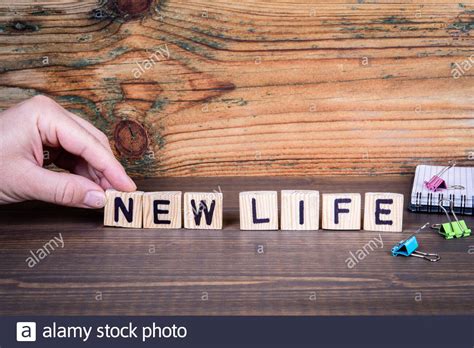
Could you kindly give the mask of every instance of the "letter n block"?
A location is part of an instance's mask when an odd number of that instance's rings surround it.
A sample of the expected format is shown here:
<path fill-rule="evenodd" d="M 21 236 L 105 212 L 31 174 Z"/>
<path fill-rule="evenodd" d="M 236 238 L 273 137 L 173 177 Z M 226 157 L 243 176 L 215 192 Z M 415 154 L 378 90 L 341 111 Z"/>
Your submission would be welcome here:
<path fill-rule="evenodd" d="M 361 195 L 358 193 L 341 193 L 337 194 L 323 194 L 322 197 L 323 204 L 322 215 L 322 229 L 339 230 L 360 230 L 361 226 Z"/>
<path fill-rule="evenodd" d="M 276 191 L 254 191 L 252 192 L 240 192 L 239 196 L 240 214 L 240 230 L 278 230 L 278 200 Z"/>
<path fill-rule="evenodd" d="M 186 229 L 222 229 L 223 221 L 223 194 L 219 192 L 186 192 L 184 195 L 184 224 Z"/>
<path fill-rule="evenodd" d="M 319 192 L 312 190 L 281 190 L 281 230 L 319 230 Z"/>
<path fill-rule="evenodd" d="M 181 200 L 182 196 L 182 192 L 178 191 L 171 191 L 167 192 L 146 192 L 143 196 L 143 227 L 146 228 L 169 229 L 178 229 L 182 227 Z"/>
<path fill-rule="evenodd" d="M 139 191 L 131 192 L 122 192 L 114 190 L 106 190 L 106 202 L 104 210 L 104 225 L 107 226 L 141 228 L 143 216 L 142 211 L 142 202 L 143 192 Z"/>
<path fill-rule="evenodd" d="M 373 193 L 369 192 L 365 194 L 364 223 L 364 230 L 375 231 L 402 232 L 404 203 L 404 198 L 403 194 L 393 193 Z"/>

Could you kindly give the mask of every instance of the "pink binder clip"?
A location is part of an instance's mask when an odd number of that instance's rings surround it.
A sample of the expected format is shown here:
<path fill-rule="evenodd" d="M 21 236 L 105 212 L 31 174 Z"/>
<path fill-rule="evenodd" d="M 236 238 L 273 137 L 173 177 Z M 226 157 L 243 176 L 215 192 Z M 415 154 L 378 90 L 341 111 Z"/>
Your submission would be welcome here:
<path fill-rule="evenodd" d="M 431 191 L 435 192 L 442 189 L 448 189 L 448 187 L 444 179 L 441 178 L 441 174 L 442 175 L 447 171 L 452 168 L 456 165 L 455 161 L 454 163 L 446 167 L 442 170 L 436 175 L 433 176 L 429 181 L 425 181 L 425 184 L 427 188 Z"/>
<path fill-rule="evenodd" d="M 427 188 L 431 191 L 435 192 L 442 189 L 446 189 L 447 187 L 445 180 L 441 178 L 437 175 L 434 175 L 429 181 L 425 181 L 425 184 Z"/>

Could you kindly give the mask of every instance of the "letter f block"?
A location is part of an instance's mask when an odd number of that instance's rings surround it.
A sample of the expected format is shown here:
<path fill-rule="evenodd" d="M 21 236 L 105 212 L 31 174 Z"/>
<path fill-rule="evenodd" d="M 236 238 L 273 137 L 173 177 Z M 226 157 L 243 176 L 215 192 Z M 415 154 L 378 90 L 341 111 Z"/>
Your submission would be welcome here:
<path fill-rule="evenodd" d="M 334 194 L 322 194 L 322 229 L 339 230 L 360 230 L 361 226 L 361 195 L 358 193 L 338 193 Z"/>

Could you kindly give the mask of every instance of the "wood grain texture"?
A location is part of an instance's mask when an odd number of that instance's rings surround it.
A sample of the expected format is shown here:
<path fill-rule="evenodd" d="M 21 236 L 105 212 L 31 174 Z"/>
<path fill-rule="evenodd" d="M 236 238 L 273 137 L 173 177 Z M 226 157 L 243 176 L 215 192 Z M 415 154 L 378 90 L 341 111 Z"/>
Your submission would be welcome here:
<path fill-rule="evenodd" d="M 104 209 L 104 215 L 103 220 L 104 226 L 137 228 L 142 228 L 143 224 L 143 205 L 142 201 L 144 193 L 140 191 L 130 192 L 122 192 L 110 189 L 106 191 L 106 203 Z M 115 212 L 117 212 L 117 216 L 115 216 Z M 116 201 L 118 197 L 119 201 Z"/>
<path fill-rule="evenodd" d="M 462 166 L 474 159 L 473 84 L 474 71 L 468 58 L 474 61 L 474 4 L 469 1 L 394 2 L 340 1 L 280 1 L 246 0 L 239 1 L 181 0 L 153 1 L 148 9 L 141 0 L 133 8 L 118 8 L 109 1 L 98 5 L 95 0 L 61 2 L 29 1 L 0 3 L 0 110 L 41 92 L 48 95 L 70 110 L 89 120 L 106 132 L 113 144 L 115 125 L 123 119 L 138 121 L 148 133 L 148 139 L 122 141 L 141 141 L 132 149 L 146 145 L 146 152 L 136 159 L 116 154 L 134 176 L 187 176 L 363 174 L 410 174 L 420 162 L 444 164 L 455 158 Z"/>
<path fill-rule="evenodd" d="M 0 314 L 48 315 L 215 315 L 392 315 L 411 315 L 474 314 L 472 295 L 474 291 L 474 242 L 473 237 L 447 240 L 435 232 L 423 231 L 417 236 L 421 250 L 438 252 L 443 259 L 435 264 L 412 257 L 392 257 L 389 250 L 392 246 L 427 222 L 436 223 L 446 220 L 443 214 L 415 214 L 404 210 L 404 234 L 363 231 L 239 231 L 238 212 L 239 191 L 295 189 L 315 189 L 323 193 L 339 190 L 347 192 L 389 191 L 403 193 L 407 204 L 412 177 L 386 178 L 355 177 L 350 180 L 346 178 L 305 177 L 292 179 L 274 178 L 185 178 L 179 179 L 165 178 L 138 181 L 139 190 L 195 191 L 199 189 L 211 191 L 220 186 L 225 197 L 223 230 L 213 231 L 133 229 L 112 229 L 102 227 L 102 212 L 58 207 L 34 202 L 0 207 Z M 34 268 L 29 268 L 25 262 L 30 250 L 35 250 L 61 232 L 65 247 L 56 250 Z M 350 251 L 354 252 L 380 235 L 384 244 L 351 269 L 345 265 Z M 465 220 L 470 227 L 474 226 L 474 218 L 466 215 Z"/>
<path fill-rule="evenodd" d="M 145 192 L 143 196 L 143 227 L 146 228 L 182 228 L 182 191 L 172 191 L 170 192 Z M 160 222 L 155 222 L 156 217 Z"/>
<path fill-rule="evenodd" d="M 357 230 L 361 229 L 361 197 L 360 193 L 331 193 L 322 195 L 322 228 L 331 230 Z"/>
<path fill-rule="evenodd" d="M 363 221 L 364 230 L 373 231 L 396 232 L 403 232 L 403 226 L 404 198 L 402 194 L 382 192 L 382 193 L 367 192 L 365 195 L 364 204 L 364 223 Z M 380 221 L 377 223 L 377 216 Z"/>
<path fill-rule="evenodd" d="M 281 190 L 281 207 L 280 212 L 281 220 L 280 222 L 282 230 L 319 230 L 319 212 L 320 208 L 319 199 L 319 192 L 315 190 Z"/>

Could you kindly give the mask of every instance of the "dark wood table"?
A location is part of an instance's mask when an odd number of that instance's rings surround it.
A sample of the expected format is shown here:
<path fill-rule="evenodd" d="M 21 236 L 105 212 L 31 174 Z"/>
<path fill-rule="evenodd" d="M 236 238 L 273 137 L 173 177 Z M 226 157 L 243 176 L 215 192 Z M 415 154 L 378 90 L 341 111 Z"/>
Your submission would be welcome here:
<path fill-rule="evenodd" d="M 443 257 L 437 264 L 413 257 L 391 257 L 391 247 L 427 221 L 434 223 L 444 221 L 444 215 L 405 213 L 404 233 L 382 233 L 383 247 L 375 249 L 352 269 L 347 267 L 346 258 L 380 234 L 376 231 L 239 231 L 238 192 L 249 190 L 315 189 L 325 192 L 349 192 L 384 191 L 404 193 L 407 205 L 413 177 L 346 177 L 289 178 L 159 178 L 138 181 L 139 189 L 147 191 L 171 190 L 192 191 L 209 191 L 221 189 L 224 194 L 224 230 L 157 230 L 106 228 L 102 226 L 103 212 L 59 207 L 37 202 L 31 202 L 0 207 L 0 314 L 7 315 L 294 315 L 371 315 L 426 314 L 472 314 L 474 286 L 474 237 L 446 240 L 432 231 L 423 231 L 418 236 L 421 250 L 437 252 Z M 64 241 L 64 248 L 58 247 L 34 267 L 29 269 L 26 260 L 31 254 L 60 232 Z M 474 227 L 474 217 L 463 217 L 470 226 Z"/>

